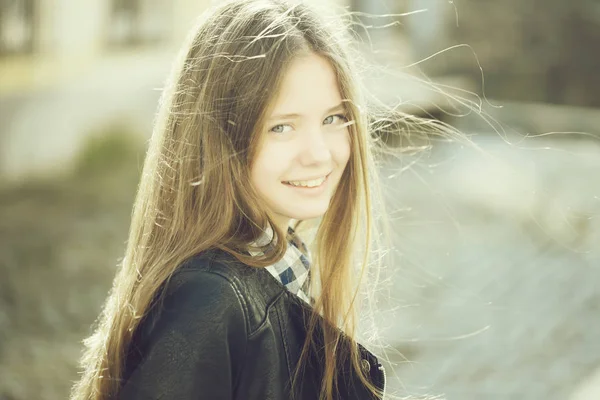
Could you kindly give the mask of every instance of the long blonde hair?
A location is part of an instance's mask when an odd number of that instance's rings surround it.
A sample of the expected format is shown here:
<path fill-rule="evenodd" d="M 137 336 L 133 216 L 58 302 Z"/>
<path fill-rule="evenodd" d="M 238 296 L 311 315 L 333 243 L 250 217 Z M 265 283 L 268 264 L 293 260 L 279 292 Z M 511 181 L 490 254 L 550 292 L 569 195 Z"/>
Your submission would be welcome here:
<path fill-rule="evenodd" d="M 229 2 L 204 14 L 184 45 L 162 97 L 136 197 L 125 256 L 93 335 L 86 340 L 86 351 L 82 359 L 83 375 L 73 389 L 71 399 L 111 399 L 119 393 L 127 351 L 135 331 L 160 289 L 184 260 L 209 248 L 221 248 L 249 266 L 262 267 L 272 264 L 282 257 L 286 248 L 285 236 L 270 219 L 249 182 L 249 170 L 258 145 L 265 116 L 289 63 L 298 55 L 313 52 L 326 58 L 334 69 L 350 120 L 351 156 L 328 210 L 322 218 L 315 237 L 313 287 L 320 287 L 301 357 L 305 360 L 320 316 L 332 327 L 324 329 L 325 371 L 321 389 L 321 399 L 333 399 L 340 357 L 350 357 L 355 373 L 374 394 L 381 395 L 366 377 L 359 365 L 359 351 L 354 340 L 357 285 L 355 278 L 363 276 L 367 258 L 362 259 L 358 275 L 355 270 L 354 249 L 361 247 L 363 256 L 368 254 L 371 227 L 370 180 L 374 172 L 367 121 L 350 58 L 343 26 L 331 26 L 302 2 L 291 3 L 281 0 L 239 0 Z M 249 244 L 258 238 L 269 223 L 274 229 L 275 251 L 259 258 L 246 255 Z M 342 335 L 350 339 L 350 350 L 340 348 Z"/>

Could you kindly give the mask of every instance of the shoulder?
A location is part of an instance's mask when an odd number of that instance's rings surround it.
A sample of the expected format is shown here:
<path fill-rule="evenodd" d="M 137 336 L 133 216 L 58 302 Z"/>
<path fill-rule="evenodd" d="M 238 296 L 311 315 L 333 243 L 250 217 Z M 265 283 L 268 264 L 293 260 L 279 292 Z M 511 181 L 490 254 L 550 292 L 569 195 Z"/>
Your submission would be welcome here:
<path fill-rule="evenodd" d="M 245 265 L 224 251 L 214 249 L 194 256 L 185 261 L 173 275 L 165 287 L 163 312 L 169 312 L 169 308 L 174 308 L 179 312 L 204 313 L 208 310 L 216 314 L 215 317 L 229 315 L 243 320 L 246 332 L 250 335 L 257 330 L 266 317 L 267 308 L 278 299 L 285 289 L 275 281 L 266 270 L 252 267 Z"/>
<path fill-rule="evenodd" d="M 165 283 L 162 300 L 158 305 L 162 312 L 203 312 L 207 309 L 214 310 L 222 314 L 225 312 L 247 319 L 247 312 L 246 301 L 236 284 L 225 275 L 217 273 L 208 268 L 181 268 Z"/>
<path fill-rule="evenodd" d="M 159 398 L 196 398 L 201 391 L 211 398 L 231 398 L 229 377 L 238 377 L 243 369 L 252 331 L 253 312 L 249 307 L 248 298 L 242 292 L 238 284 L 227 274 L 219 272 L 219 268 L 210 257 L 198 259 L 182 264 L 157 293 L 152 305 L 135 332 L 128 350 L 123 377 L 122 399 Z M 212 383 L 216 386 L 207 389 Z M 208 393 L 218 393 L 213 396 Z"/>
<path fill-rule="evenodd" d="M 183 269 L 177 271 L 164 285 L 158 293 L 153 305 L 141 325 L 140 338 L 142 343 L 148 343 L 156 341 L 160 338 L 171 338 L 176 337 L 190 345 L 196 340 L 209 342 L 211 337 L 218 337 L 224 330 L 235 334 L 228 338 L 242 345 L 246 340 L 250 331 L 248 309 L 245 299 L 231 282 L 221 275 L 198 269 Z"/>

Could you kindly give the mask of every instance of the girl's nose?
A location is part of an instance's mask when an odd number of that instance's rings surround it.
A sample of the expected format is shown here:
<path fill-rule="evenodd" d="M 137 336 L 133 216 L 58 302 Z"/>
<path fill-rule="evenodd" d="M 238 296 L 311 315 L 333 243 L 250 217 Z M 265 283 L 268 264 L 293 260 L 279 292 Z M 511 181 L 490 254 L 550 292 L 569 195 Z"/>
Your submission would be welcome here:
<path fill-rule="evenodd" d="M 320 164 L 329 162 L 331 159 L 331 151 L 327 142 L 324 137 L 323 133 L 318 131 L 306 136 L 301 156 L 302 164 Z"/>

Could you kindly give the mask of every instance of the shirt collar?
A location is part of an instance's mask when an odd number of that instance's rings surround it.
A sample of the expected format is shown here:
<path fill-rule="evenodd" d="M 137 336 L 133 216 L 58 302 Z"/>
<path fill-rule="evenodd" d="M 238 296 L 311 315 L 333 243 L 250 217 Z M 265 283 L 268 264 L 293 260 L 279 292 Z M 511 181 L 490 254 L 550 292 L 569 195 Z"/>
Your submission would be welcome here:
<path fill-rule="evenodd" d="M 268 271 L 292 293 L 296 295 L 306 302 L 312 304 L 308 294 L 309 290 L 310 276 L 310 254 L 305 244 L 292 228 L 288 226 L 287 237 L 288 246 L 285 253 L 281 260 L 264 268 Z M 261 238 L 255 242 L 258 246 L 269 244 L 274 233 L 270 227 Z M 253 250 L 249 253 L 254 256 L 261 256 L 265 254 L 258 250 Z"/>

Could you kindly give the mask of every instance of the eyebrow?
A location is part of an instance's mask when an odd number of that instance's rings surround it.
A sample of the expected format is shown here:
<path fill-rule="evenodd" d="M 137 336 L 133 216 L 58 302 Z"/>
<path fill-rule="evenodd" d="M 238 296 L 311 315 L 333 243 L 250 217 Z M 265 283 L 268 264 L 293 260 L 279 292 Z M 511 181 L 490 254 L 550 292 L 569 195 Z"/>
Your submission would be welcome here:
<path fill-rule="evenodd" d="M 293 113 L 289 113 L 287 114 L 281 114 L 273 115 L 268 119 L 270 120 L 291 119 L 295 118 L 299 118 L 303 116 L 302 114 Z M 336 111 L 343 110 L 345 109 L 344 104 L 343 102 L 333 107 L 332 107 L 325 112 L 327 114 L 332 113 Z"/>

